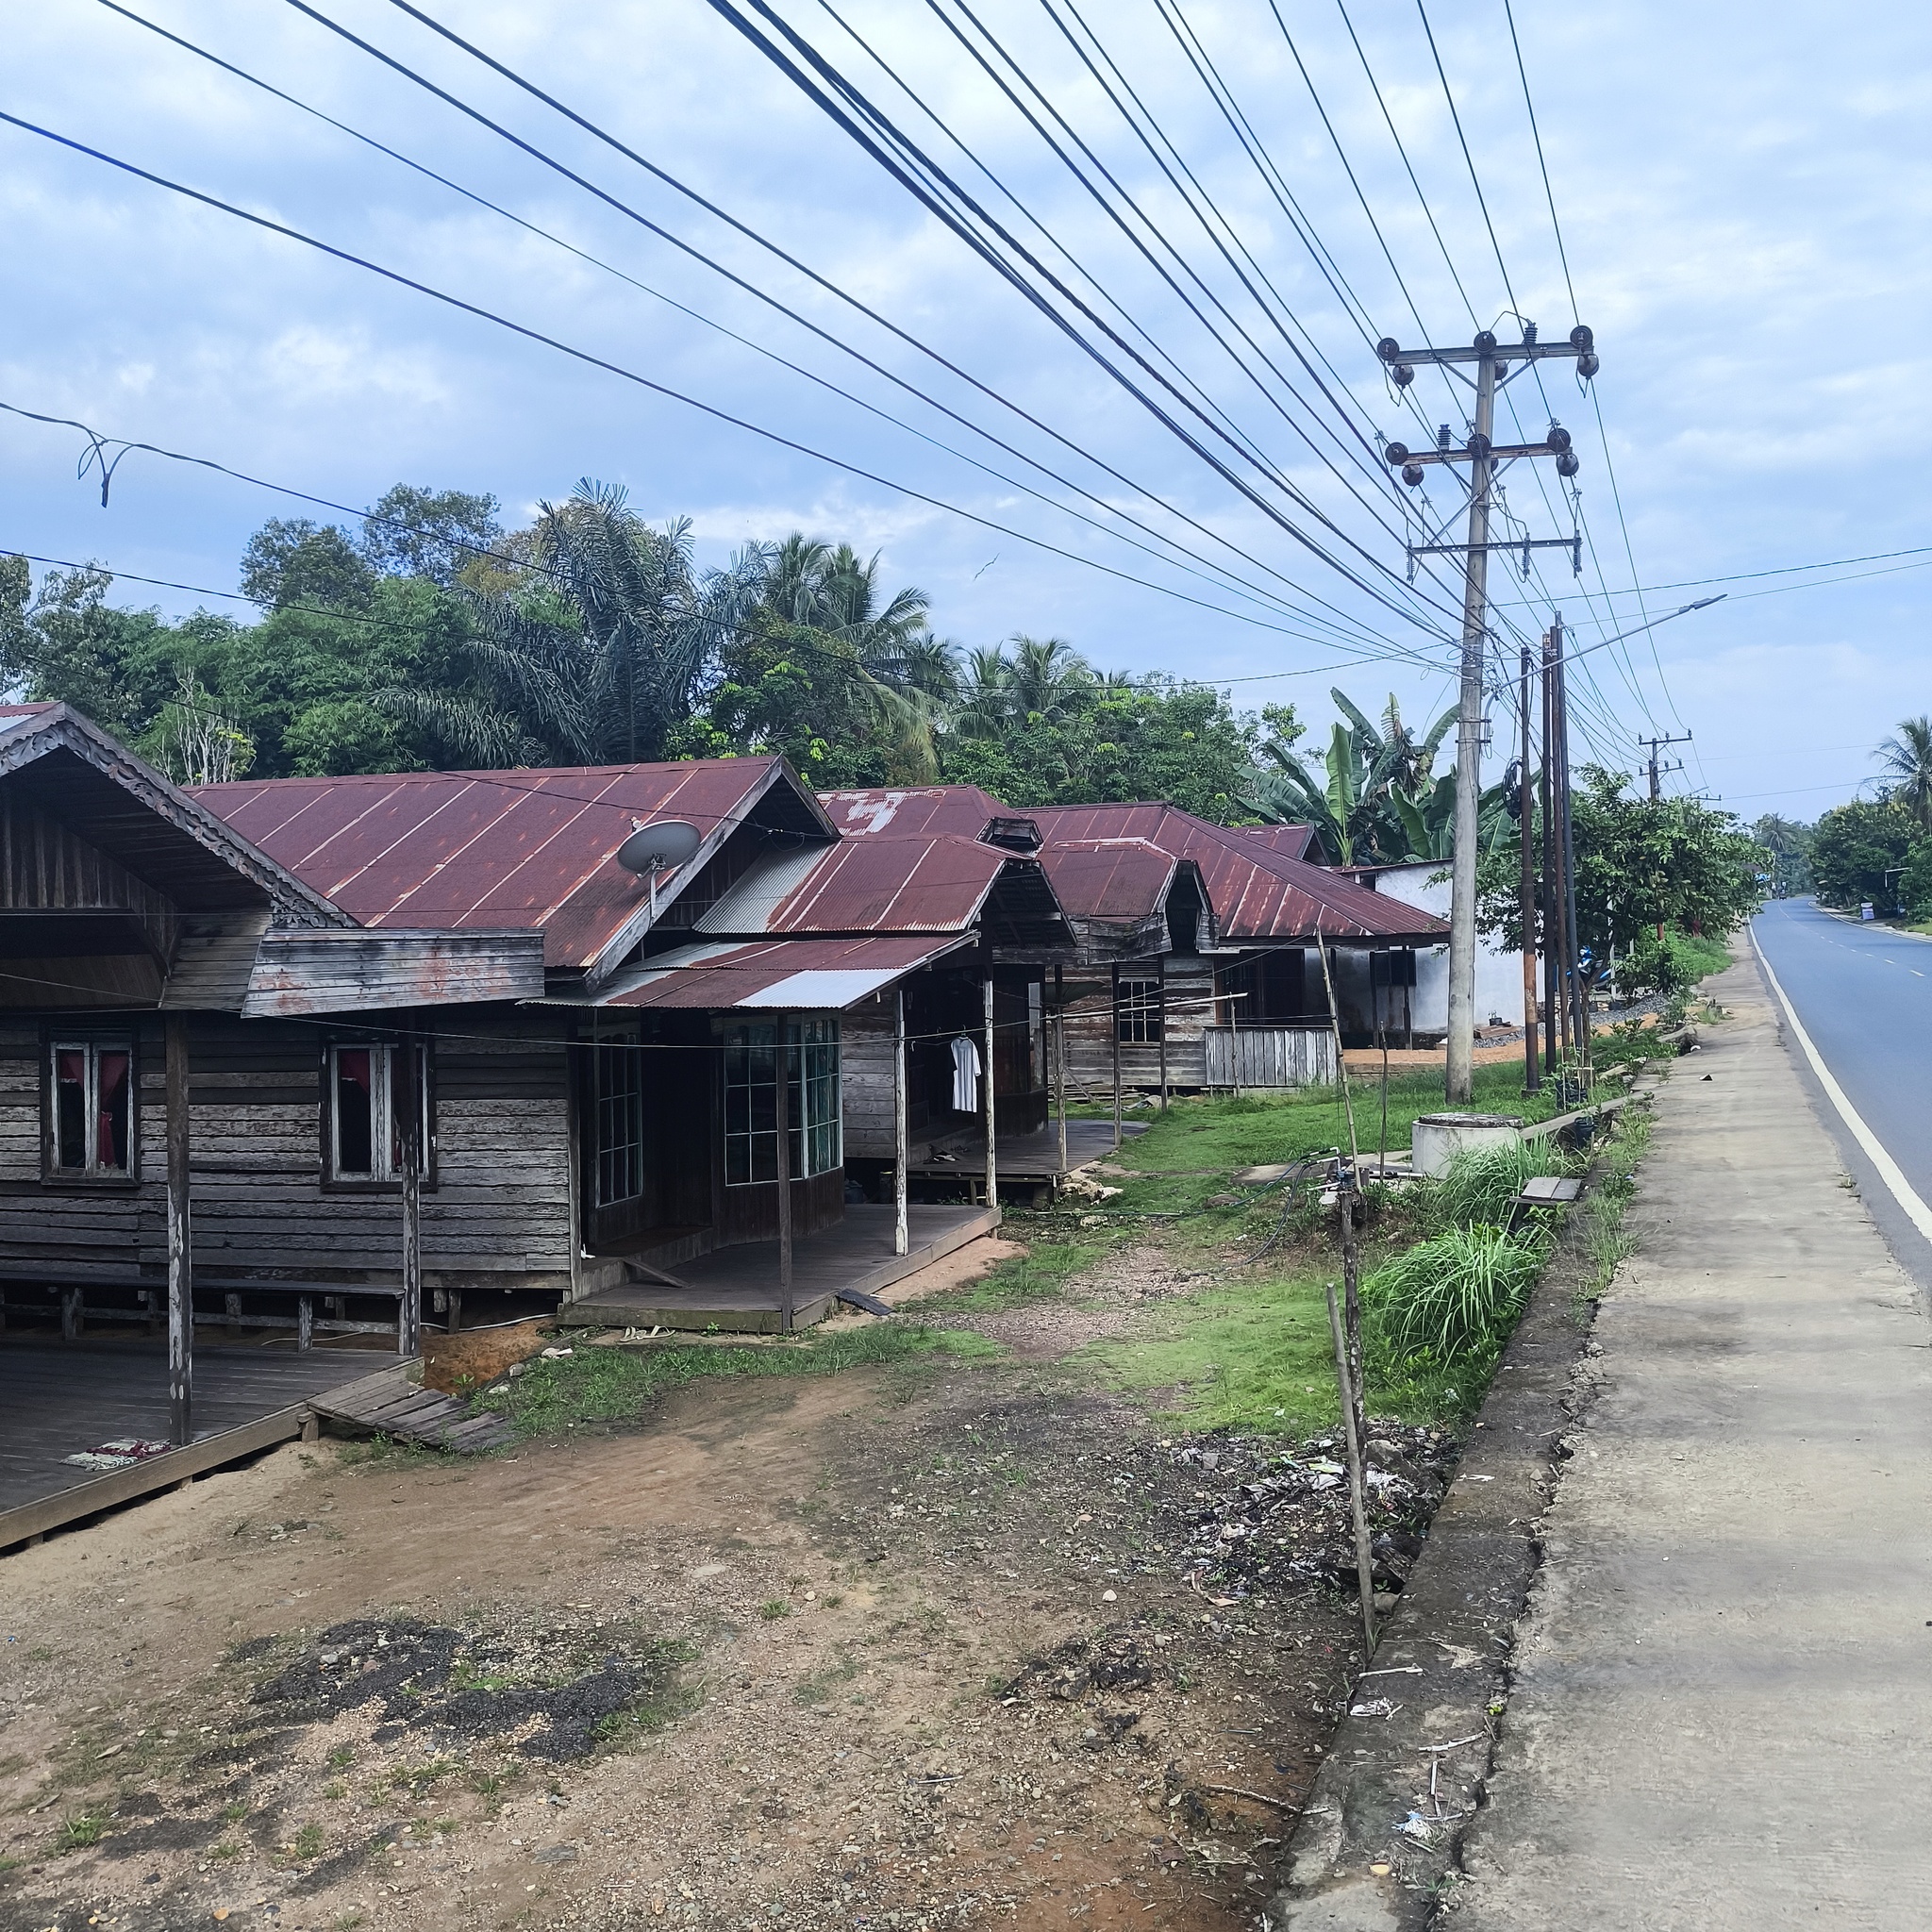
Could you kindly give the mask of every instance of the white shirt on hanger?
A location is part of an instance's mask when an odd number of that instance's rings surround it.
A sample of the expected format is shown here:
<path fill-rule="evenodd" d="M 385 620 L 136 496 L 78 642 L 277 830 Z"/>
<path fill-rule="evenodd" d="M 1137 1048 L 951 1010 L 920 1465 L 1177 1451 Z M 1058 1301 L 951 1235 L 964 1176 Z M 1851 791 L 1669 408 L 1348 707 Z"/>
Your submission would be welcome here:
<path fill-rule="evenodd" d="M 980 1054 L 973 1038 L 961 1035 L 953 1041 L 951 1049 L 954 1063 L 953 1108 L 957 1111 L 972 1114 L 979 1111 Z"/>

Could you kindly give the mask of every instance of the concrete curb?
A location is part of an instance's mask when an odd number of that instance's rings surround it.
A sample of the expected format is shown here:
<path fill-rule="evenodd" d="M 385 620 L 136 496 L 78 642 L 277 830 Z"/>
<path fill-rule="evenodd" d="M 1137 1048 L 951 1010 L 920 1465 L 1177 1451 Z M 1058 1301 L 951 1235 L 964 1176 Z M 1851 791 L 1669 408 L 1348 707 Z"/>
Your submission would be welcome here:
<path fill-rule="evenodd" d="M 1536 1525 L 1556 1489 L 1558 1465 L 1591 1389 L 1590 1317 L 1577 1314 L 1576 1291 L 1590 1277 L 1583 1213 L 1569 1215 L 1557 1249 L 1507 1347 L 1420 1559 L 1377 1645 L 1371 1674 L 1359 1682 L 1289 1841 L 1287 1881 L 1262 1909 L 1262 1932 L 1417 1932 L 1431 1921 L 1490 1772 L 1497 1719 L 1508 1693 L 1512 1641 L 1541 1557 Z M 1371 1699 L 1397 1707 L 1387 1716 L 1368 1712 Z"/>

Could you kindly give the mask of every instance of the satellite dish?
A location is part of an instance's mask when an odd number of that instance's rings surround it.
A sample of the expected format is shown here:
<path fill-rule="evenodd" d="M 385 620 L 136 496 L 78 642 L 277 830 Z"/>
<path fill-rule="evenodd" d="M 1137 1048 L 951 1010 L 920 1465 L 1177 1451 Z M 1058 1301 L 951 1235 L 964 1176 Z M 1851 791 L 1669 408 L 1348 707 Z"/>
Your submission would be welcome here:
<path fill-rule="evenodd" d="M 686 822 L 673 820 L 641 824 L 625 839 L 615 855 L 618 864 L 640 876 L 654 877 L 658 874 L 681 866 L 695 854 L 703 841 L 697 827 Z"/>

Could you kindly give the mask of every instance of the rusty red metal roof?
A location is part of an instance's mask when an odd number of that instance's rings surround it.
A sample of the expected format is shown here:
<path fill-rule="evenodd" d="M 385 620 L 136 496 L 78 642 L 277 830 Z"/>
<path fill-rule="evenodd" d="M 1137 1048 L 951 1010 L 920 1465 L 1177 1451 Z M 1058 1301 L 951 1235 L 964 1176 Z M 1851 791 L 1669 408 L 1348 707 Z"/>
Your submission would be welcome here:
<path fill-rule="evenodd" d="M 1245 839 L 1252 840 L 1285 857 L 1320 863 L 1321 859 L 1316 828 L 1310 824 L 1270 824 L 1238 828 Z"/>
<path fill-rule="evenodd" d="M 947 834 L 978 840 L 994 818 L 1024 818 L 979 788 L 968 785 L 943 785 L 920 788 L 875 788 L 819 793 L 820 802 L 841 833 L 855 837 L 885 835 L 897 838 Z"/>
<path fill-rule="evenodd" d="M 851 939 L 791 939 L 689 944 L 655 956 L 641 967 L 627 970 L 617 989 L 597 1001 L 605 1008 L 660 1009 L 841 1010 L 872 997 L 930 963 L 971 943 L 970 938 L 891 935 Z"/>
<path fill-rule="evenodd" d="M 711 934 L 908 932 L 963 932 L 974 924 L 1002 869 L 1015 862 L 1008 853 L 968 838 L 952 835 L 844 839 L 830 846 L 774 855 L 759 864 L 696 922 L 696 930 Z"/>
<path fill-rule="evenodd" d="M 649 882 L 616 864 L 613 855 L 638 821 L 678 818 L 694 824 L 706 841 L 680 875 L 693 877 L 722 840 L 770 789 L 791 781 L 781 759 L 767 758 L 581 768 L 333 776 L 255 781 L 194 788 L 191 793 L 245 838 L 365 925 L 421 928 L 542 927 L 550 967 L 592 967 L 613 943 L 633 943 L 648 918 Z M 805 823 L 830 831 L 810 794 L 796 787 Z"/>
<path fill-rule="evenodd" d="M 1285 856 L 1237 829 L 1217 826 L 1168 804 L 1135 804 L 1040 808 L 1031 811 L 1051 847 L 1070 842 L 1117 838 L 1138 838 L 1198 863 L 1223 945 L 1315 938 L 1436 943 L 1447 939 L 1447 922 L 1364 888 L 1339 873 Z"/>
<path fill-rule="evenodd" d="M 1113 923 L 1141 923 L 1157 915 L 1163 906 L 1179 862 L 1172 854 L 1146 840 L 1131 837 L 1084 840 L 1055 840 L 1043 846 L 1039 856 L 1055 893 L 1070 917 Z"/>

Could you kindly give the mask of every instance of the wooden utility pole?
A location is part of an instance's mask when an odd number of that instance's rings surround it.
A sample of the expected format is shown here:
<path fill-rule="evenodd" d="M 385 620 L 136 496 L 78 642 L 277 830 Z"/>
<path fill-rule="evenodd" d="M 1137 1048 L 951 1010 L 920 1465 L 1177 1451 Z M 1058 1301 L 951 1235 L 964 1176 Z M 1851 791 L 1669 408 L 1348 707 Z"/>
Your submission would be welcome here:
<path fill-rule="evenodd" d="M 1568 963 L 1574 1013 L 1572 1037 L 1581 1080 L 1587 1092 L 1591 1079 L 1591 1039 L 1588 989 L 1583 976 L 1580 931 L 1577 915 L 1572 789 L 1568 743 L 1566 676 L 1563 651 L 1563 623 L 1560 612 L 1554 612 L 1552 629 L 1556 646 L 1557 747 L 1560 840 L 1559 858 L 1563 880 L 1563 895 L 1568 944 Z"/>
<path fill-rule="evenodd" d="M 1053 1036 L 1055 1054 L 1055 1081 L 1058 1091 L 1058 1172 L 1063 1175 L 1068 1170 L 1067 1080 L 1064 1031 L 1065 1018 L 1063 967 L 1057 963 L 1054 968 L 1054 1012 Z"/>
<path fill-rule="evenodd" d="M 1111 1052 L 1113 1100 L 1113 1146 L 1116 1153 L 1123 1145 L 1123 1106 L 1121 1053 L 1120 968 L 1116 963 L 1111 970 L 1112 997 L 1111 1002 Z"/>
<path fill-rule="evenodd" d="M 1537 930 L 1534 855 L 1535 826 L 1533 812 L 1534 787 L 1531 765 L 1530 703 L 1532 684 L 1531 651 L 1526 643 L 1521 653 L 1520 697 L 1521 716 L 1519 805 L 1520 837 L 1519 912 L 1521 933 L 1524 1025 L 1525 1090 L 1532 1094 L 1541 1087 L 1537 997 Z"/>
<path fill-rule="evenodd" d="M 1539 343 L 1534 325 L 1524 324 L 1522 343 L 1503 345 L 1491 330 L 1480 331 L 1468 349 L 1403 349 L 1391 337 L 1377 343 L 1377 352 L 1397 387 L 1413 382 L 1415 364 L 1474 364 L 1473 425 L 1463 449 L 1450 447 L 1446 426 L 1438 449 L 1412 453 L 1399 441 L 1385 444 L 1385 458 L 1412 488 L 1422 484 L 1426 463 L 1470 464 L 1468 537 L 1464 543 L 1410 545 L 1410 563 L 1423 555 L 1461 553 L 1465 568 L 1455 804 L 1445 1096 L 1451 1105 L 1467 1104 L 1473 1096 L 1476 884 L 1484 670 L 1487 640 L 1487 558 L 1491 549 L 1526 552 L 1533 547 L 1570 547 L 1580 560 L 1580 538 L 1491 541 L 1489 530 L 1496 464 L 1523 457 L 1554 456 L 1560 475 L 1573 475 L 1578 467 L 1569 433 L 1553 423 L 1542 443 L 1496 446 L 1492 441 L 1494 400 L 1507 365 L 1574 355 L 1579 375 L 1588 378 L 1597 371 L 1591 331 L 1579 324 L 1566 343 Z"/>
<path fill-rule="evenodd" d="M 187 1015 L 172 1011 L 165 1016 L 165 1111 L 169 1346 L 170 1441 L 183 1447 L 192 1441 L 192 1250 L 191 1210 L 191 1093 Z"/>

